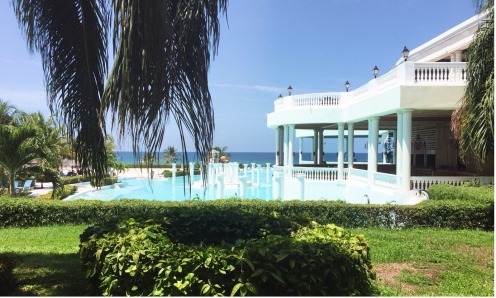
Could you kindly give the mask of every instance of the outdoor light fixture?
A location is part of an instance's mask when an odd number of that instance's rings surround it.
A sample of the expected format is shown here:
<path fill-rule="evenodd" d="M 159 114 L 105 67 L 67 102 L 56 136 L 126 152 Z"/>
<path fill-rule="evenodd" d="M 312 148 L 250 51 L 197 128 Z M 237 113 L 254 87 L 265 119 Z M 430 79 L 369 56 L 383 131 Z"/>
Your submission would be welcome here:
<path fill-rule="evenodd" d="M 292 85 L 290 85 L 287 90 L 289 95 L 290 96 L 291 96 L 293 89 L 291 86 Z"/>
<path fill-rule="evenodd" d="M 279 94 L 278 99 L 279 97 L 279 99 L 283 97 L 282 94 Z"/>
<path fill-rule="evenodd" d="M 406 60 L 407 62 L 407 59 L 409 55 L 409 50 L 405 47 L 407 46 L 405 46 L 402 52 L 402 54 L 405 62 Z"/>
<path fill-rule="evenodd" d="M 372 71 L 373 71 L 374 78 L 376 78 L 379 71 L 379 68 L 376 66 L 375 66 Z"/>
<path fill-rule="evenodd" d="M 346 92 L 348 92 L 350 85 L 350 84 L 347 80 L 345 84 Z"/>

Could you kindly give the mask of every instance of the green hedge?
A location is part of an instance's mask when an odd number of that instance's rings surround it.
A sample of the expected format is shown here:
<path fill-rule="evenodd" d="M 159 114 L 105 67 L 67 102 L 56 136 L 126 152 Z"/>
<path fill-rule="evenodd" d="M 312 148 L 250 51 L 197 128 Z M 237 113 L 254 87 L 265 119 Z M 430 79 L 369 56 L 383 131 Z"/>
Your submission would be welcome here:
<path fill-rule="evenodd" d="M 188 236 L 192 239 L 205 238 L 201 241 L 208 242 L 215 238 L 208 234 L 217 233 L 224 239 L 234 239 L 246 237 L 238 233 L 246 233 L 247 237 L 258 233 L 279 233 L 276 231 L 294 231 L 299 227 L 307 225 L 312 220 L 325 224 L 332 223 L 348 228 L 367 227 L 402 228 L 427 227 L 492 230 L 494 226 L 494 202 L 485 203 L 454 201 L 426 201 L 414 206 L 388 205 L 360 205 L 331 201 L 292 201 L 288 202 L 234 199 L 209 201 L 166 202 L 134 200 L 121 200 L 108 202 L 79 200 L 75 201 L 48 201 L 18 198 L 0 197 L 0 226 L 36 226 L 62 224 L 100 223 L 125 217 L 144 218 L 169 218 L 170 224 L 180 225 L 185 232 L 180 235 L 170 235 L 184 243 L 189 243 Z"/>
<path fill-rule="evenodd" d="M 446 184 L 438 184 L 430 187 L 428 191 L 429 197 L 432 200 L 458 200 L 478 202 L 492 202 L 494 199 L 494 185 L 484 186 L 454 186 Z"/>
<path fill-rule="evenodd" d="M 176 177 L 189 176 L 189 170 L 184 170 L 186 171 L 176 171 Z M 163 176 L 166 178 L 172 177 L 172 172 L 167 170 L 162 172 Z M 194 170 L 194 175 L 198 175 L 200 174 L 200 170 Z"/>
<path fill-rule="evenodd" d="M 168 237 L 169 232 L 180 233 L 181 229 L 173 226 L 169 229 L 149 221 L 141 223 L 132 219 L 125 222 L 121 222 L 112 227 L 91 227 L 81 236 L 80 255 L 88 276 L 96 287 L 100 288 L 103 295 L 151 295 L 158 296 L 209 295 L 260 295 L 264 296 L 279 295 L 287 296 L 316 295 L 372 295 L 375 291 L 371 281 L 375 278 L 369 256 L 369 249 L 363 236 L 354 235 L 334 225 L 321 225 L 314 223 L 308 228 L 303 228 L 291 235 L 270 235 L 266 237 L 216 245 L 206 245 L 199 240 L 189 245 L 172 241 Z"/>
<path fill-rule="evenodd" d="M 90 178 L 86 176 L 78 175 L 79 176 L 61 177 L 61 184 L 63 185 L 74 184 L 84 182 L 89 182 L 90 180 Z"/>
<path fill-rule="evenodd" d="M 61 200 L 75 193 L 78 189 L 78 187 L 73 185 L 65 185 L 64 188 L 60 187 L 55 190 L 56 192 L 54 197 L 52 198 L 53 191 L 49 191 L 48 193 L 44 194 L 38 196 L 37 199 L 46 200 L 50 200 L 52 199 L 57 200 Z"/>

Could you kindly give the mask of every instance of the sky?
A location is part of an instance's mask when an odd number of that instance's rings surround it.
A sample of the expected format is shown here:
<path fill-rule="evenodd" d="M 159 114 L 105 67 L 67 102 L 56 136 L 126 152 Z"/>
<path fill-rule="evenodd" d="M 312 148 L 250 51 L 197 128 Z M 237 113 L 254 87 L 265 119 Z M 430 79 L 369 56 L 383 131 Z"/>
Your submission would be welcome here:
<path fill-rule="evenodd" d="M 371 69 L 376 65 L 380 69 L 379 76 L 389 71 L 400 57 L 404 46 L 411 50 L 476 14 L 473 0 L 293 0 L 230 0 L 226 21 L 223 17 L 218 54 L 211 63 L 209 74 L 209 86 L 213 101 L 215 117 L 214 146 L 227 146 L 229 152 L 275 152 L 275 131 L 266 127 L 266 115 L 274 110 L 274 101 L 279 94 L 287 95 L 288 85 L 293 86 L 293 95 L 307 93 L 344 91 L 344 84 L 348 79 L 351 91 L 363 85 L 373 78 Z M 47 117 L 50 113 L 47 104 L 40 55 L 30 53 L 19 29 L 9 0 L 0 0 L 0 98 L 27 112 L 42 111 Z M 177 128 L 170 123 L 162 148 L 173 146 L 180 148 Z M 117 150 L 130 151 L 131 145 L 126 138 L 117 142 Z M 187 141 L 188 151 L 195 150 L 189 137 Z"/>

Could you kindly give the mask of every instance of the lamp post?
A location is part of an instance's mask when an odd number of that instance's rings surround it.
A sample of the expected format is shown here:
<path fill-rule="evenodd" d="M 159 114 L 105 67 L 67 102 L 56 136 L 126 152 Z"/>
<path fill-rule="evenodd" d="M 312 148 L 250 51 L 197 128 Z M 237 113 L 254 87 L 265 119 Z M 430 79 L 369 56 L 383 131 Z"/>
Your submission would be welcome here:
<path fill-rule="evenodd" d="M 405 46 L 402 52 L 402 54 L 405 62 L 406 60 L 407 62 L 407 59 L 409 55 L 409 50 L 405 47 L 407 46 Z"/>
<path fill-rule="evenodd" d="M 279 99 L 283 97 L 282 94 L 279 94 L 278 99 L 279 97 Z"/>
<path fill-rule="evenodd" d="M 291 96 L 293 89 L 291 86 L 292 85 L 290 85 L 287 90 L 289 95 L 290 96 Z"/>
<path fill-rule="evenodd" d="M 379 68 L 376 66 L 375 66 L 372 71 L 373 71 L 374 78 L 376 78 L 379 71 Z"/>
<path fill-rule="evenodd" d="M 346 92 L 350 91 L 349 90 L 350 84 L 347 80 L 345 84 Z"/>

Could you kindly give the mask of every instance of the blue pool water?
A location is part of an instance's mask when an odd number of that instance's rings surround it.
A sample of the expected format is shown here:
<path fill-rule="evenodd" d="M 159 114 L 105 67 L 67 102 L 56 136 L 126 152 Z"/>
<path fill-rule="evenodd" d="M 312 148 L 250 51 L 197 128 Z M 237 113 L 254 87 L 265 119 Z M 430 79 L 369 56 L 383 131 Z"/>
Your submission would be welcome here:
<path fill-rule="evenodd" d="M 67 198 L 66 200 L 77 200 L 77 199 L 106 201 L 124 199 L 135 199 L 165 201 L 183 201 L 193 199 L 211 200 L 217 198 L 217 191 L 215 187 L 207 187 L 205 190 L 201 185 L 199 175 L 196 175 L 190 193 L 189 178 L 177 177 L 175 185 L 172 182 L 172 178 L 155 178 L 151 180 L 139 178 L 130 178 L 120 179 L 120 183 L 114 185 L 103 187 L 100 189 L 94 189 L 76 194 Z M 268 200 L 272 198 L 272 186 L 266 184 L 265 172 L 260 178 L 261 182 L 260 186 L 248 186 L 245 194 L 243 198 Z M 239 187 L 232 185 L 226 185 L 223 198 L 239 197 Z"/>

